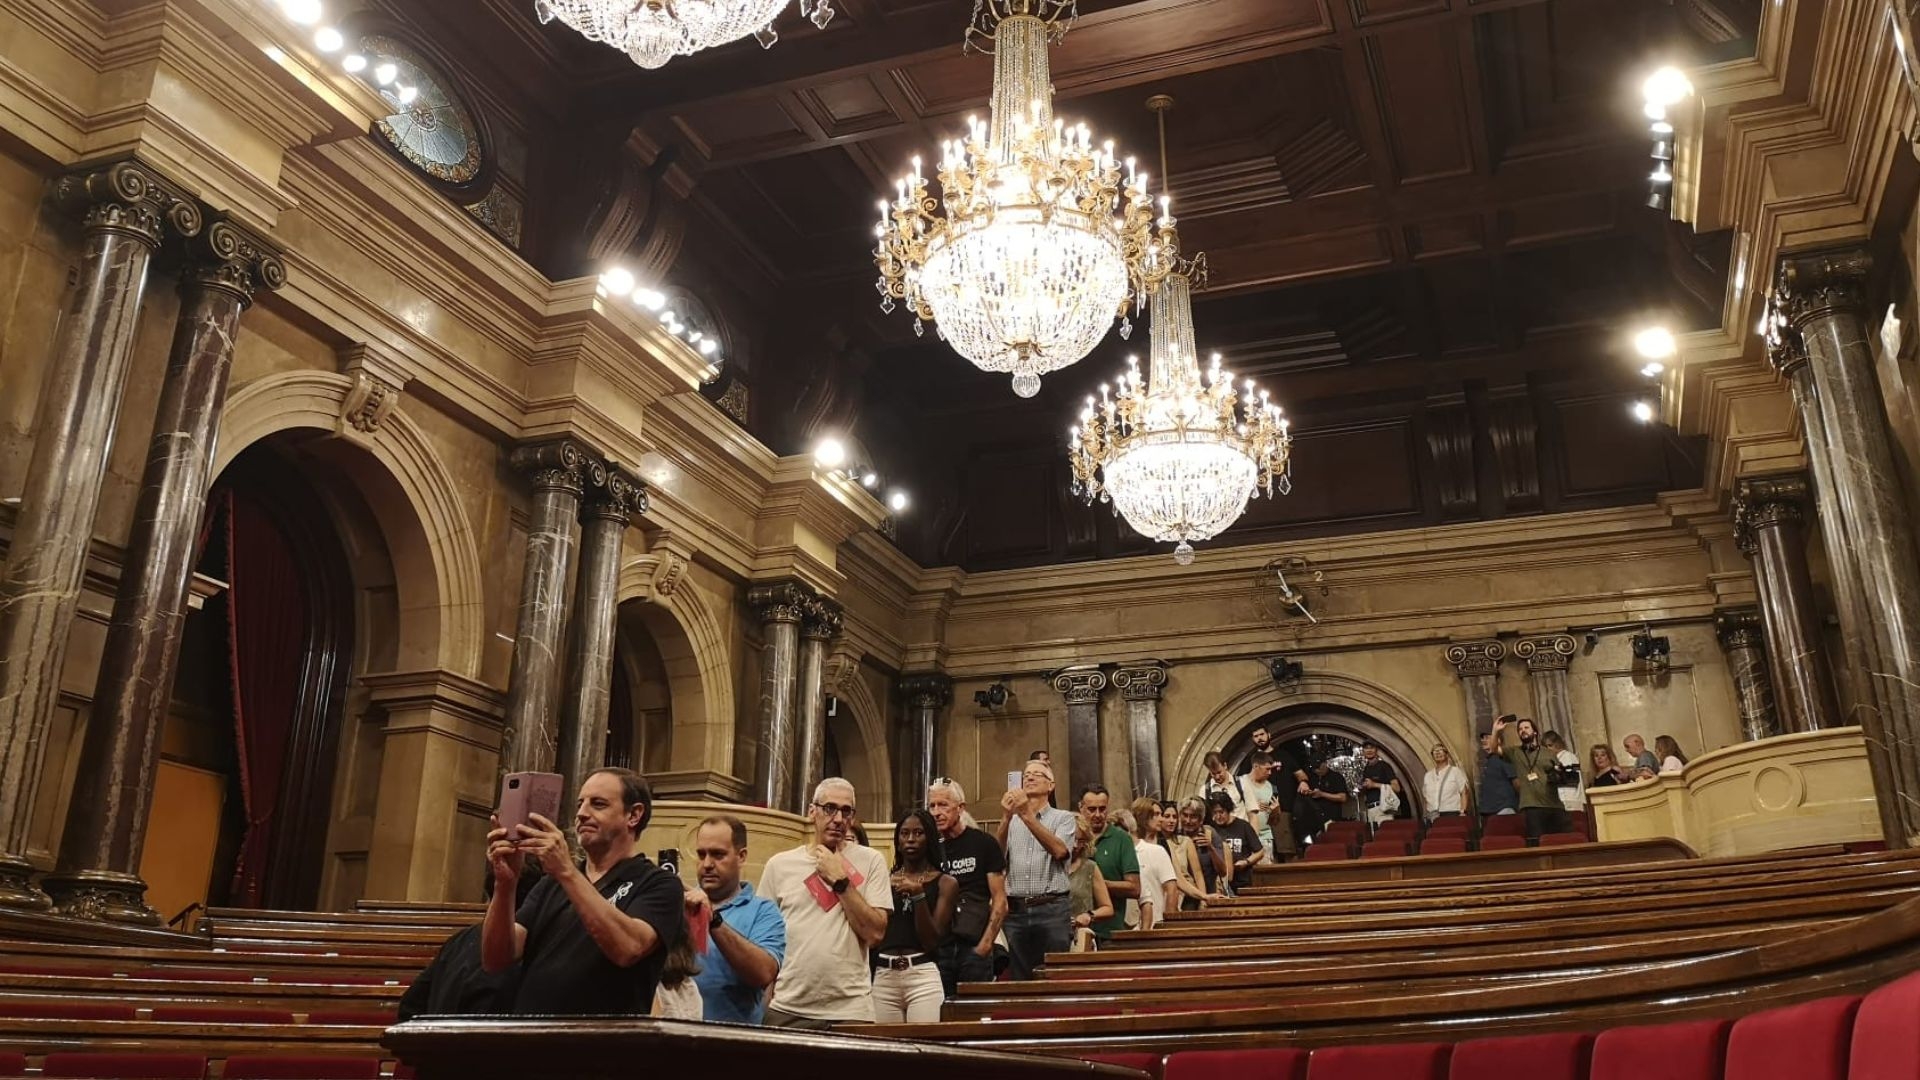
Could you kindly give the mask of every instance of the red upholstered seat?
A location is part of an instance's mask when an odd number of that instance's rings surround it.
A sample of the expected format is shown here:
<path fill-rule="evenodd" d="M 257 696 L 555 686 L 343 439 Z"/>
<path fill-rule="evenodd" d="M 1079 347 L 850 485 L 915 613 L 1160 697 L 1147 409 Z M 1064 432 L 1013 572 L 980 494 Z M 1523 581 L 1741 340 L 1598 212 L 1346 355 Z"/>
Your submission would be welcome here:
<path fill-rule="evenodd" d="M 111 966 L 97 965 L 67 965 L 27 963 L 9 960 L 0 961 L 0 974 L 42 975 L 76 977 L 111 977 L 115 972 Z"/>
<path fill-rule="evenodd" d="M 1591 1060 L 1590 1080 L 1722 1080 L 1728 1036 L 1733 1024 L 1725 1018 L 1663 1025 L 1613 1028 L 1600 1033 L 1595 1040 Z"/>
<path fill-rule="evenodd" d="M 1482 831 L 1484 836 L 1500 836 L 1504 835 L 1525 836 L 1525 818 L 1517 814 L 1510 815 L 1494 815 L 1484 819 Z"/>
<path fill-rule="evenodd" d="M 1448 831 L 1467 831 L 1470 826 L 1470 820 L 1464 816 L 1453 816 L 1451 817 L 1438 817 L 1429 824 L 1429 832 Z"/>
<path fill-rule="evenodd" d="M 1584 810 L 1576 810 L 1569 813 L 1572 824 L 1571 831 L 1580 833 L 1584 835 L 1590 833 L 1588 812 Z"/>
<path fill-rule="evenodd" d="M 1324 861 L 1345 859 L 1350 857 L 1348 846 L 1344 842 L 1328 839 L 1324 839 L 1309 846 L 1304 857 L 1306 861 Z"/>
<path fill-rule="evenodd" d="M 173 968 L 155 967 L 143 971 L 137 970 L 129 972 L 130 978 L 188 982 L 250 982 L 256 977 L 252 970 L 236 968 Z"/>
<path fill-rule="evenodd" d="M 9 1077 L 17 1077 L 26 1075 L 27 1059 L 24 1054 L 16 1052 L 0 1052 L 0 1076 Z"/>
<path fill-rule="evenodd" d="M 96 1021 L 133 1021 L 136 1017 L 136 1006 L 127 1003 L 72 1000 L 47 1001 L 43 1000 L 9 999 L 0 1001 L 0 1017 L 20 1019 L 79 1020 Z"/>
<path fill-rule="evenodd" d="M 1345 835 L 1356 838 L 1362 830 L 1361 822 L 1355 819 L 1343 819 L 1329 823 L 1323 831 L 1325 835 Z"/>
<path fill-rule="evenodd" d="M 1448 837 L 1430 834 L 1428 838 L 1420 844 L 1419 853 L 1423 855 L 1452 854 L 1466 853 L 1467 845 L 1464 837 Z"/>
<path fill-rule="evenodd" d="M 1566 832 L 1568 833 L 1552 833 L 1544 834 L 1538 839 L 1539 846 L 1562 846 L 1582 844 L 1589 842 L 1584 833 Z"/>
<path fill-rule="evenodd" d="M 1909 1080 L 1920 1075 L 1920 972 L 1879 988 L 1865 997 L 1855 1017 L 1852 1031 L 1848 1080 Z"/>
<path fill-rule="evenodd" d="M 306 1021 L 313 1024 L 378 1026 L 385 1027 L 397 1023 L 397 1016 L 394 1010 L 332 1010 L 311 1012 Z"/>
<path fill-rule="evenodd" d="M 1408 853 L 1408 845 L 1403 839 L 1385 838 L 1368 842 L 1361 847 L 1360 858 L 1405 857 Z"/>
<path fill-rule="evenodd" d="M 1169 1055 L 1164 1066 L 1164 1080 L 1305 1080 L 1309 1058 L 1307 1051 L 1293 1048 L 1257 1048 L 1251 1049 L 1182 1051 Z"/>
<path fill-rule="evenodd" d="M 279 1056 L 243 1056 L 227 1058 L 222 1072 L 223 1080 L 380 1080 L 381 1060 L 376 1058 L 283 1055 Z"/>
<path fill-rule="evenodd" d="M 154 1006 L 151 1015 L 152 1020 L 162 1022 L 208 1023 L 222 1024 L 273 1024 L 290 1025 L 294 1023 L 294 1014 L 289 1011 L 232 1006 L 190 1005 Z"/>
<path fill-rule="evenodd" d="M 1150 1052 L 1114 1052 L 1099 1054 L 1081 1054 L 1083 1060 L 1135 1069 L 1148 1073 L 1157 1080 L 1161 1077 L 1162 1055 Z"/>
<path fill-rule="evenodd" d="M 1373 1045 L 1323 1047 L 1312 1052 L 1307 1073 L 1308 1080 L 1446 1080 L 1449 1052 L 1454 1048 L 1449 1043 L 1390 1043 Z"/>
<path fill-rule="evenodd" d="M 1376 827 L 1375 832 L 1376 837 L 1388 835 L 1407 834 L 1414 834 L 1418 832 L 1419 823 L 1413 819 L 1401 818 L 1394 818 L 1381 823 Z"/>
<path fill-rule="evenodd" d="M 42 1076 L 88 1080 L 199 1080 L 206 1073 L 206 1058 L 190 1054 L 62 1052 L 47 1055 L 42 1066 Z"/>
<path fill-rule="evenodd" d="M 1835 997 L 1763 1011 L 1739 1019 L 1734 1024 L 1727 1051 L 1726 1076 L 1749 1080 L 1846 1080 L 1853 1017 L 1862 1000 L 1858 997 Z"/>
<path fill-rule="evenodd" d="M 1500 1080 L 1523 1075 L 1529 1080 L 1588 1080 L 1588 1067 L 1594 1037 L 1590 1034 L 1573 1032 L 1469 1040 L 1455 1046 L 1450 1063 L 1449 1080 Z"/>
<path fill-rule="evenodd" d="M 1525 836 L 1521 835 L 1488 833 L 1482 837 L 1479 847 L 1481 851 L 1520 849 L 1527 847 Z"/>

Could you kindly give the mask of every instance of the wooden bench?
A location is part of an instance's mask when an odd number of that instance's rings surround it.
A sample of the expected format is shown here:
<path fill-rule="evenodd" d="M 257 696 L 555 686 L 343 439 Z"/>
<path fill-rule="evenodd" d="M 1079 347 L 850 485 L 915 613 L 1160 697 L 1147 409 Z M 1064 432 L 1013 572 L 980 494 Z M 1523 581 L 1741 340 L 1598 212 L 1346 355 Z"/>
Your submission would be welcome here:
<path fill-rule="evenodd" d="M 1628 862 L 1638 863 L 1696 859 L 1698 854 L 1676 839 L 1663 839 L 1476 852 L 1358 859 L 1306 860 L 1254 867 L 1255 886 L 1281 886 L 1313 882 L 1341 882 L 1474 877 L 1520 871 L 1577 868 Z"/>

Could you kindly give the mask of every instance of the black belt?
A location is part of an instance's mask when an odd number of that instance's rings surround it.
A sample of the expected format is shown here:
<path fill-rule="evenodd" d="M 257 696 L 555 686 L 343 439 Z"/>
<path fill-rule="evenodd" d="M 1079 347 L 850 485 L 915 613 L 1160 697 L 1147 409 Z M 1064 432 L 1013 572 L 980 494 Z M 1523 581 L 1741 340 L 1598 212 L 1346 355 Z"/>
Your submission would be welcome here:
<path fill-rule="evenodd" d="M 1010 896 L 1008 900 L 1009 912 L 1019 912 L 1052 904 L 1067 899 L 1068 893 L 1048 893 L 1032 896 Z"/>
<path fill-rule="evenodd" d="M 880 969 L 898 971 L 908 970 L 920 964 L 933 962 L 934 958 L 922 952 L 903 955 L 877 954 L 875 968 Z"/>

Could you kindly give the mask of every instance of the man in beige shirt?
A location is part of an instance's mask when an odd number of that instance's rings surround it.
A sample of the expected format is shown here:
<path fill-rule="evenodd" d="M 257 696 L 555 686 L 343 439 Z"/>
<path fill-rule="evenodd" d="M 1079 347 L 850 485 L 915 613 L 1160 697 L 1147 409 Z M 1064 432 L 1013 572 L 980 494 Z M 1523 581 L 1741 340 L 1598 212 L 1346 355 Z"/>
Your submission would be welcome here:
<path fill-rule="evenodd" d="M 765 1014 L 766 1026 L 828 1029 L 843 1022 L 873 1022 L 869 952 L 883 938 L 893 904 L 888 863 L 878 852 L 855 843 L 851 835 L 857 816 L 855 789 L 846 779 L 828 778 L 817 785 L 807 814 L 815 829 L 812 843 L 773 855 L 766 864 L 756 892 L 778 904 L 787 930 L 787 952 Z"/>

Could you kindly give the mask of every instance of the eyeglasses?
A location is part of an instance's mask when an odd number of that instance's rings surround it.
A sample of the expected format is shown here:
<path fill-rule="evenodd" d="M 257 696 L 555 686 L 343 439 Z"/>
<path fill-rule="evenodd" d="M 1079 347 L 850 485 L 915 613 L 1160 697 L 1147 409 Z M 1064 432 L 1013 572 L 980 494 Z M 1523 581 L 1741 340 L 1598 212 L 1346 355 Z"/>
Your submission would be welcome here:
<path fill-rule="evenodd" d="M 856 820 L 856 808 L 851 805 L 844 806 L 836 804 L 815 801 L 812 805 L 830 819 L 835 818 L 842 818 L 849 821 Z"/>

